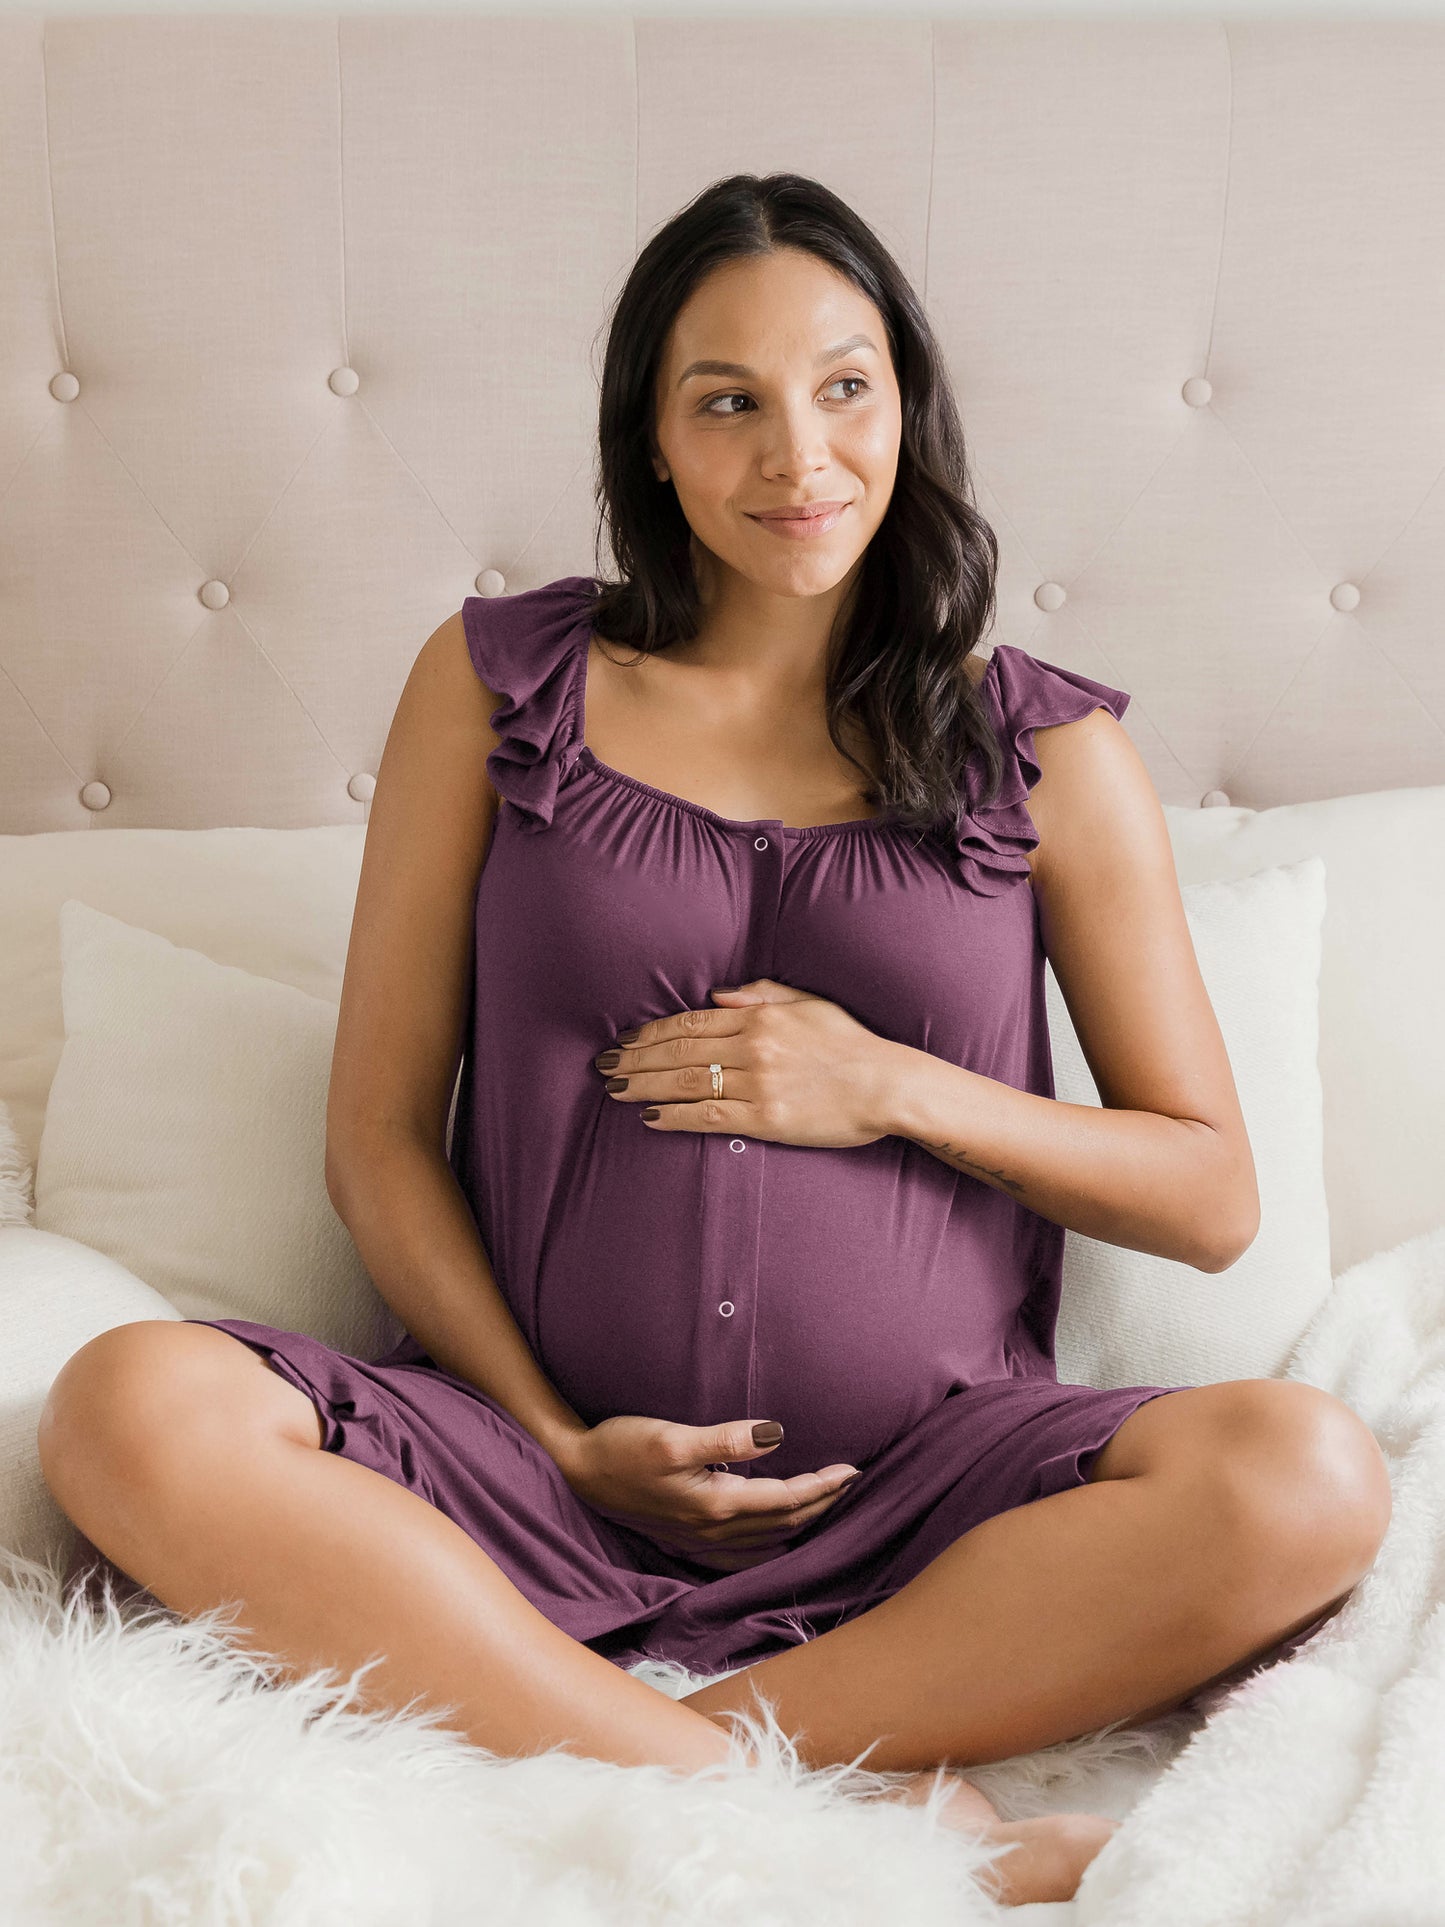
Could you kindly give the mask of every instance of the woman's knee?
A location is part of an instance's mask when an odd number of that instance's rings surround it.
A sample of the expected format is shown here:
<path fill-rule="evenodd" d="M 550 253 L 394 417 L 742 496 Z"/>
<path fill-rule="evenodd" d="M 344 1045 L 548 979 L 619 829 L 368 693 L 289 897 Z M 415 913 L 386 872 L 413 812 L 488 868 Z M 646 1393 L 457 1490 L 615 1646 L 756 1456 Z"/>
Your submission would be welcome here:
<path fill-rule="evenodd" d="M 1283 1578 L 1292 1570 L 1313 1590 L 1325 1589 L 1331 1601 L 1354 1586 L 1372 1566 L 1391 1520 L 1392 1498 L 1388 1461 L 1370 1428 L 1347 1403 L 1321 1389 L 1296 1380 L 1255 1379 L 1232 1382 L 1220 1407 L 1217 1472 L 1228 1515 L 1238 1532 L 1243 1550 L 1254 1549 L 1262 1568 Z"/>
<path fill-rule="evenodd" d="M 42 1410 L 36 1437 L 42 1473 L 57 1503 L 75 1519 L 75 1505 L 102 1484 L 150 1484 L 196 1464 L 208 1441 L 234 1451 L 237 1437 L 266 1429 L 319 1445 L 321 1424 L 312 1401 L 267 1366 L 261 1356 L 215 1327 L 170 1320 L 139 1320 L 109 1329 L 79 1347 L 56 1376 Z"/>

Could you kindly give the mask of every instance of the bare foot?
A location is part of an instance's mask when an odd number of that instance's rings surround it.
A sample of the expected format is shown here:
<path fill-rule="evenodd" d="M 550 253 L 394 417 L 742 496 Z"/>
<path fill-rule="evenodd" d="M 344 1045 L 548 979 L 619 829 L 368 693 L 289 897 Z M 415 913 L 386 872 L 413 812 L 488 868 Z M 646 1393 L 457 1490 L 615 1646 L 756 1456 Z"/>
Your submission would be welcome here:
<path fill-rule="evenodd" d="M 1080 1813 L 1053 1814 L 1014 1822 L 1003 1822 L 996 1808 L 973 1783 L 952 1772 L 944 1774 L 954 1785 L 939 1813 L 940 1823 L 957 1828 L 986 1844 L 1008 1843 L 1011 1850 L 979 1871 L 979 1880 L 1002 1905 L 1011 1906 L 1030 1902 L 1067 1900 L 1074 1896 L 1086 1868 L 1116 1830 L 1120 1822 L 1102 1816 Z M 912 1775 L 897 1796 L 906 1803 L 926 1804 L 936 1773 L 930 1770 Z"/>
<path fill-rule="evenodd" d="M 968 1831 L 1001 1822 L 999 1811 L 975 1784 L 953 1771 L 945 1769 L 941 1777 L 950 1789 L 938 1814 L 942 1823 Z M 927 1769 L 913 1774 L 903 1783 L 897 1796 L 902 1803 L 926 1804 L 938 1774 L 936 1769 Z"/>

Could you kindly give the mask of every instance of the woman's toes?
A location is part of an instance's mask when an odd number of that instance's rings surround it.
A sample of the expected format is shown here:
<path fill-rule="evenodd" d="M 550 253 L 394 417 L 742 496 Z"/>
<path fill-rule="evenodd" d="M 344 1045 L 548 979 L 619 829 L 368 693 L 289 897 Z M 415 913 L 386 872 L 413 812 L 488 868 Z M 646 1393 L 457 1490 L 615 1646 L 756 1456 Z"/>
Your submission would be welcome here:
<path fill-rule="evenodd" d="M 1117 1829 L 1120 1822 L 1097 1815 L 1068 1813 L 997 1825 L 988 1829 L 985 1839 L 988 1844 L 1011 1843 L 1010 1850 L 981 1870 L 980 1878 L 1004 1905 L 1071 1900 L 1087 1867 Z"/>
<path fill-rule="evenodd" d="M 1118 1820 L 1085 1813 L 1060 1813 L 1012 1822 L 1002 1822 L 996 1807 L 973 1782 L 946 1770 L 942 1776 L 949 1789 L 937 1815 L 941 1824 L 953 1827 L 988 1845 L 1006 1844 L 1010 1850 L 980 1869 L 979 1877 L 996 1899 L 1007 1905 L 1072 1899 L 1087 1867 L 1119 1826 Z M 926 1805 L 938 1775 L 936 1768 L 909 1775 L 896 1796 L 906 1803 Z"/>
<path fill-rule="evenodd" d="M 941 1776 L 948 1790 L 938 1811 L 939 1823 L 970 1831 L 998 1822 L 1000 1817 L 997 1809 L 976 1785 L 956 1773 L 945 1770 Z M 936 1768 L 915 1773 L 904 1783 L 899 1796 L 904 1802 L 922 1805 L 927 1803 L 939 1774 Z"/>

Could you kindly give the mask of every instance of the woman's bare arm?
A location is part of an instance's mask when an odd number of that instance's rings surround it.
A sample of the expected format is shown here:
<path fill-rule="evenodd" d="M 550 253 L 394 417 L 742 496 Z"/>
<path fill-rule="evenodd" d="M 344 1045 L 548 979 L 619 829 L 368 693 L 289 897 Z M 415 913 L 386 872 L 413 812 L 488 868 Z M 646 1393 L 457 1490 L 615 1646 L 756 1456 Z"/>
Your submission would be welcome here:
<path fill-rule="evenodd" d="M 1165 819 L 1149 775 L 1123 727 L 1106 710 L 1035 732 L 1035 756 L 1043 773 L 1028 802 L 1041 841 L 1030 857 L 1043 941 L 1104 1107 L 1074 1105 L 1021 1090 L 903 1046 L 888 1102 L 891 1131 L 914 1139 L 949 1164 L 1008 1192 L 1041 1215 L 1096 1239 L 1173 1258 L 1205 1271 L 1224 1270 L 1248 1247 L 1258 1229 L 1259 1201 L 1252 1155 L 1224 1042 L 1203 982 L 1186 920 Z"/>
<path fill-rule="evenodd" d="M 328 1097 L 326 1165 L 327 1191 L 381 1297 L 440 1366 L 492 1396 L 555 1457 L 586 1427 L 545 1378 L 501 1294 L 471 1212 L 446 1156 L 446 1125 L 463 1049 L 476 887 L 498 808 L 484 760 L 497 741 L 488 721 L 499 700 L 476 677 L 459 613 L 438 627 L 412 665 L 390 728 L 374 792 L 348 949 Z"/>

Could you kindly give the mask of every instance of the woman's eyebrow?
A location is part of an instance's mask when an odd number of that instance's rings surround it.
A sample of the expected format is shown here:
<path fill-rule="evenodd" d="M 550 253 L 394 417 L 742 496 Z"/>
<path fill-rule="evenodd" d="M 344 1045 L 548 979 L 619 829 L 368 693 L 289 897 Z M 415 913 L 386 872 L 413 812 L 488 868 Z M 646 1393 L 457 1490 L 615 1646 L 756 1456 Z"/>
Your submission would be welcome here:
<path fill-rule="evenodd" d="M 747 379 L 755 378 L 756 371 L 744 365 L 720 360 L 707 359 L 691 362 L 678 378 L 677 386 L 697 375 L 732 377 Z M 877 354 L 877 347 L 867 336 L 859 334 L 823 351 L 816 359 L 816 365 L 821 365 L 863 347 Z"/>

